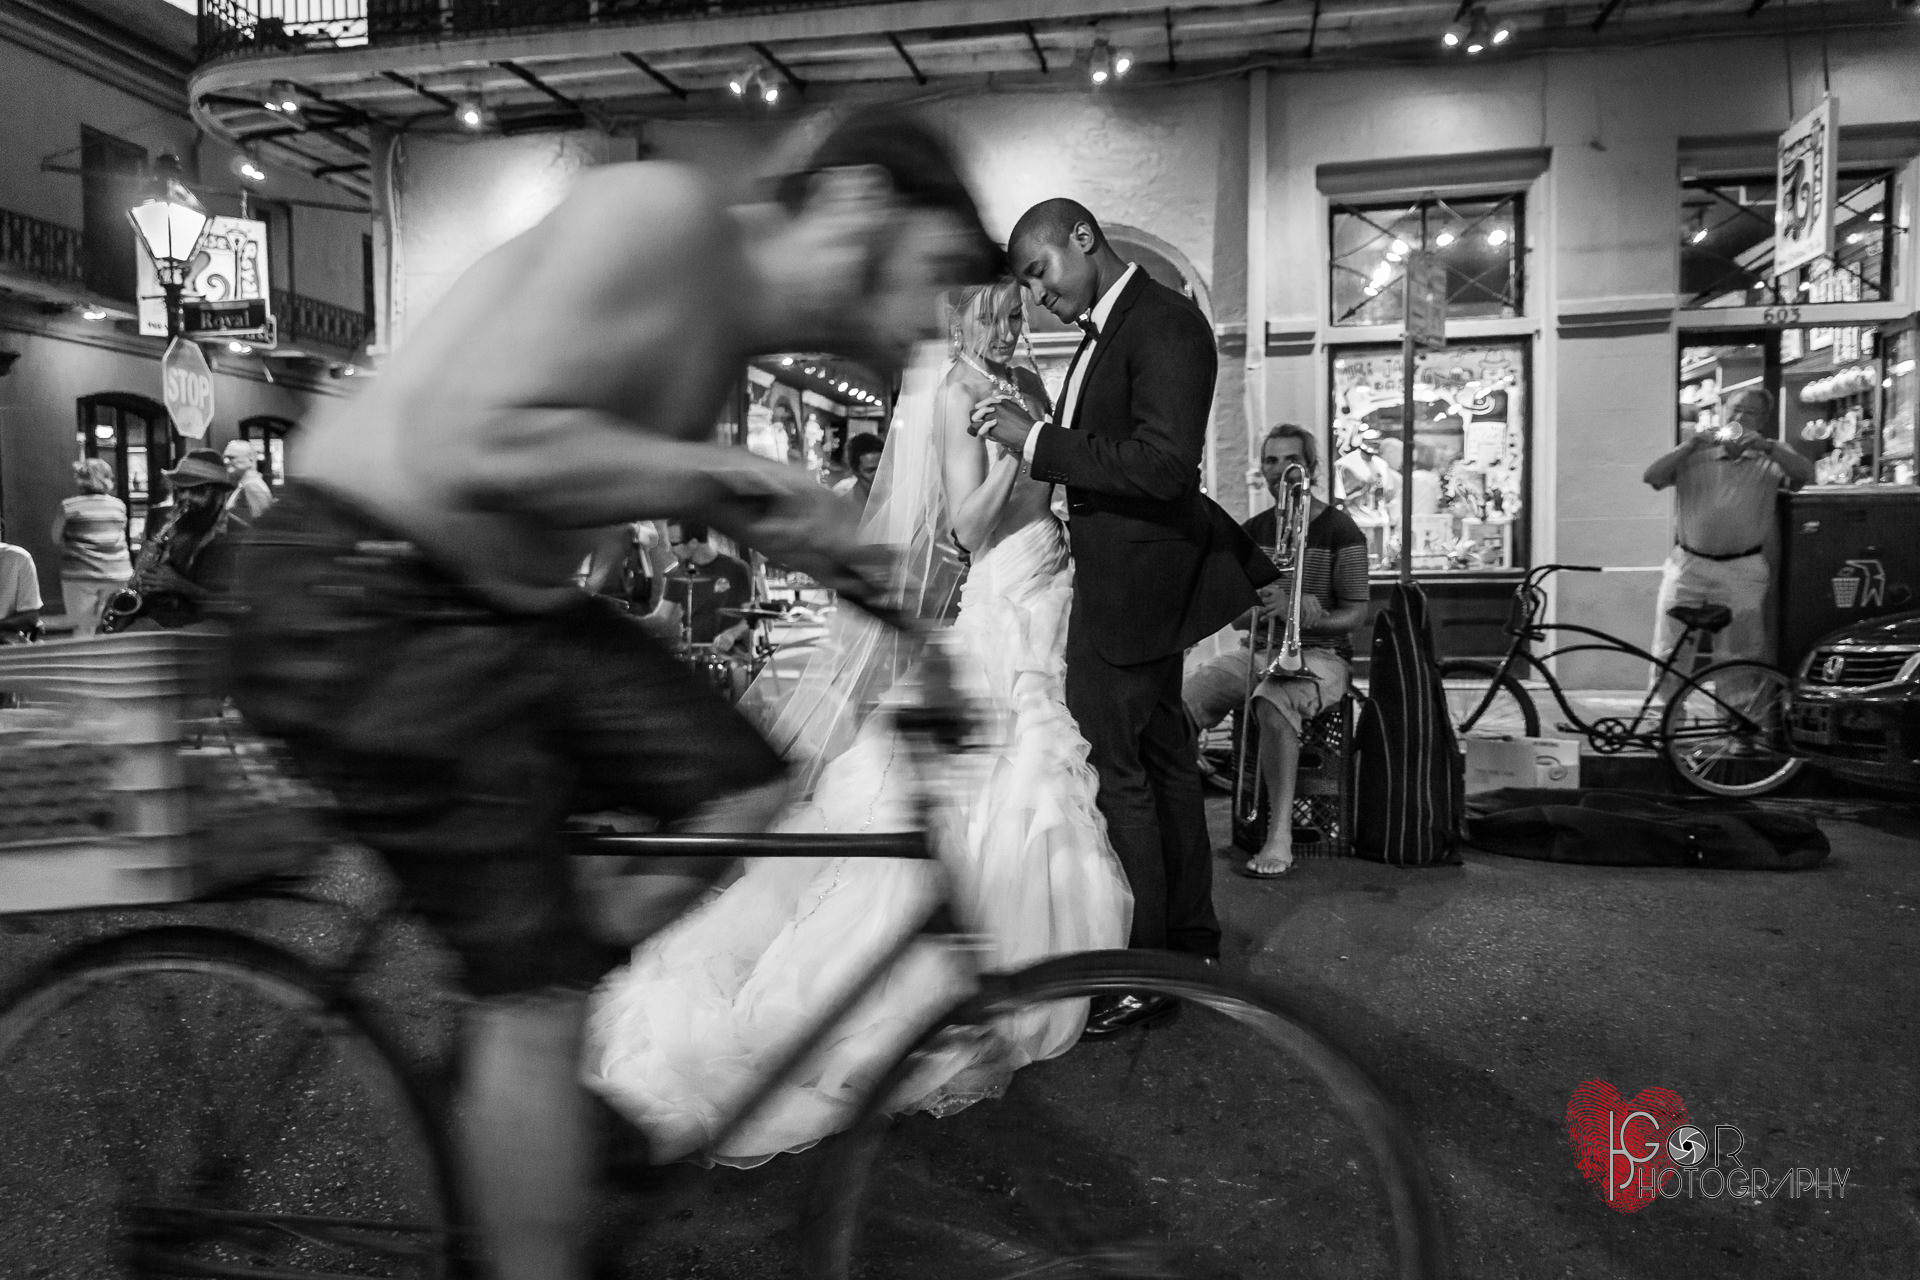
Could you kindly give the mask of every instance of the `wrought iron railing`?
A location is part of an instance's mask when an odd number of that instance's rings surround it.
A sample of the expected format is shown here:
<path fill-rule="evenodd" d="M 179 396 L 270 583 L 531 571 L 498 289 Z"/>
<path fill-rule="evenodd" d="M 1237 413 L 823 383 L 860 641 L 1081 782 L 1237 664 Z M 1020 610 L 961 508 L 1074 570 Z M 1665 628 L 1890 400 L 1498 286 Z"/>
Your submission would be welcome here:
<path fill-rule="evenodd" d="M 276 289 L 272 291 L 271 301 L 281 341 L 298 345 L 319 343 L 350 353 L 357 351 L 366 340 L 368 328 L 366 316 L 361 312 L 304 295 Z"/>
<path fill-rule="evenodd" d="M 0 265 L 52 283 L 77 286 L 84 286 L 83 237 L 79 230 L 9 210 L 0 209 Z"/>
<path fill-rule="evenodd" d="M 848 0 L 200 0 L 199 55 L 203 63 L 225 58 L 365 45 L 394 45 L 472 35 L 525 31 L 660 18 L 787 9 Z"/>

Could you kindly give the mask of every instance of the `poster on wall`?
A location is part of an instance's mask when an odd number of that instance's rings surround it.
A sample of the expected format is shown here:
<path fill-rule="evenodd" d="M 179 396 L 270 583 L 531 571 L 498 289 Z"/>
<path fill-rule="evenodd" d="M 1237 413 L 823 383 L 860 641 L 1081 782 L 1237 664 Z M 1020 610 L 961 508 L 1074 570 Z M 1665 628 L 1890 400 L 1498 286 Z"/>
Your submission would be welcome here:
<path fill-rule="evenodd" d="M 186 329 L 261 345 L 274 344 L 274 322 L 271 311 L 266 222 L 217 215 L 210 219 L 195 251 L 184 288 Z M 167 335 L 165 299 L 155 268 L 144 250 L 136 249 L 139 332 L 150 337 Z"/>
<path fill-rule="evenodd" d="M 1837 134 L 1837 100 L 1829 95 L 1779 136 L 1777 152 L 1777 199 L 1773 273 L 1777 276 L 1831 253 Z"/>

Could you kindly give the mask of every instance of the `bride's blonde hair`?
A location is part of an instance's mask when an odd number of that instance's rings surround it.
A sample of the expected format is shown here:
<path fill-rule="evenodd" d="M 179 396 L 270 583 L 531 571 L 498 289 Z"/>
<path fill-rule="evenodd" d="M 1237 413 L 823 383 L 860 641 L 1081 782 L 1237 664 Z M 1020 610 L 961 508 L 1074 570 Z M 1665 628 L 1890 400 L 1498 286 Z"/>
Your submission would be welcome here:
<path fill-rule="evenodd" d="M 962 352 L 979 357 L 984 353 L 991 317 L 1009 297 L 1019 293 L 1019 282 L 1010 276 L 1003 276 L 989 283 L 970 287 L 949 296 L 949 356 L 957 358 Z"/>

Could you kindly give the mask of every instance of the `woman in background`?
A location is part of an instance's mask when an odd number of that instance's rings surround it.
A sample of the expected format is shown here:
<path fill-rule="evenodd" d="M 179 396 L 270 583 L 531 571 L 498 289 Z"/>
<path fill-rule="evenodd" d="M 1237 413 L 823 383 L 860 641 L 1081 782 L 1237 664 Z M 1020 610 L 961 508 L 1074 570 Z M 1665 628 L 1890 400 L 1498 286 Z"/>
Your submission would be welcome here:
<path fill-rule="evenodd" d="M 80 493 L 64 500 L 52 527 L 52 539 L 61 549 L 61 578 L 64 610 L 72 622 L 76 638 L 94 635 L 106 604 L 133 575 L 126 529 L 128 516 L 126 505 L 114 495 L 115 477 L 112 465 L 100 458 L 88 458 L 75 463 L 74 474 Z"/>

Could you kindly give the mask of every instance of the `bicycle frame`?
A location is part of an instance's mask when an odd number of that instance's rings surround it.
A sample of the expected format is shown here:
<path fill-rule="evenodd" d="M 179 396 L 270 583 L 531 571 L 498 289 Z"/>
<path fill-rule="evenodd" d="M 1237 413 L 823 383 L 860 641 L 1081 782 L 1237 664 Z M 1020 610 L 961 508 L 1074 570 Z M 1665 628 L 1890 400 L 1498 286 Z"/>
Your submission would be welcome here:
<path fill-rule="evenodd" d="M 934 802 L 925 767 L 934 754 L 931 738 L 936 730 L 902 717 L 898 729 L 910 744 L 915 783 L 916 829 L 901 832 L 869 834 L 803 833 L 718 834 L 714 833 L 660 833 L 576 836 L 573 856 L 786 857 L 856 857 L 903 858 L 934 863 L 936 892 L 932 903 L 891 941 L 809 1025 L 804 1035 L 778 1059 L 751 1091 L 728 1111 L 718 1129 L 694 1158 L 710 1157 L 741 1131 L 817 1051 L 915 945 L 924 939 L 943 941 L 977 991 L 984 989 L 990 977 L 979 960 L 993 945 L 988 935 L 966 929 L 951 866 L 941 855 L 932 818 Z M 930 1021 L 943 1011 L 929 1010 Z"/>
<path fill-rule="evenodd" d="M 1699 628 L 1688 624 L 1665 659 L 1611 634 L 1580 623 L 1542 623 L 1538 619 L 1546 604 L 1543 582 L 1556 571 L 1598 571 L 1598 567 L 1552 564 L 1532 569 L 1513 593 L 1522 613 L 1521 620 L 1505 628 L 1512 640 L 1486 696 L 1487 703 L 1494 697 L 1500 677 L 1509 675 L 1522 680 L 1527 666 L 1537 671 L 1572 729 L 1595 742 L 1596 726 L 1583 719 L 1566 695 L 1565 690 L 1548 663 L 1566 655 L 1583 652 L 1619 653 L 1635 658 L 1660 672 L 1659 678 L 1650 683 L 1626 730 L 1626 740 L 1634 745 L 1658 748 L 1661 742 L 1657 714 L 1649 727 L 1642 727 L 1653 710 L 1657 692 L 1666 679 L 1684 679 L 1689 673 L 1680 669 L 1674 660 L 1696 641 Z M 1536 655 L 1529 646 L 1563 634 L 1587 638 L 1591 642 L 1570 644 Z M 1475 718 L 1486 710 L 1485 702 L 1472 713 Z"/>

